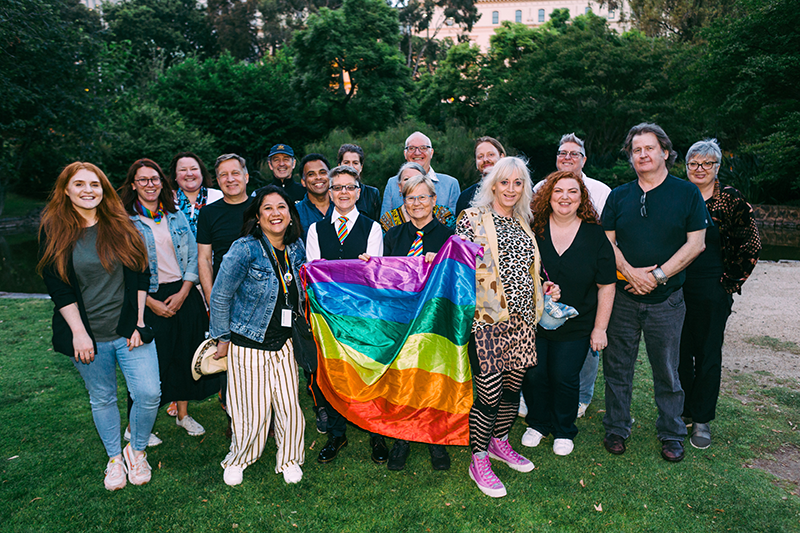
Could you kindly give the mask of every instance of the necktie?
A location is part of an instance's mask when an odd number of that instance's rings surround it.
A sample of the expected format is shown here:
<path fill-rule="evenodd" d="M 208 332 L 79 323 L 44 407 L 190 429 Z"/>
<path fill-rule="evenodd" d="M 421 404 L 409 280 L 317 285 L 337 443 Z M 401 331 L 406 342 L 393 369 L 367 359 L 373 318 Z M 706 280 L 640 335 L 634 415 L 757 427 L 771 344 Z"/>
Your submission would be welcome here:
<path fill-rule="evenodd" d="M 347 217 L 342 216 L 337 219 L 340 225 L 337 232 L 337 236 L 341 245 L 346 238 L 348 233 L 347 226 L 347 221 L 348 221 Z"/>
<path fill-rule="evenodd" d="M 414 257 L 422 255 L 423 247 L 423 243 L 422 241 L 424 232 L 420 230 L 416 232 L 416 237 L 412 244 L 407 256 Z"/>

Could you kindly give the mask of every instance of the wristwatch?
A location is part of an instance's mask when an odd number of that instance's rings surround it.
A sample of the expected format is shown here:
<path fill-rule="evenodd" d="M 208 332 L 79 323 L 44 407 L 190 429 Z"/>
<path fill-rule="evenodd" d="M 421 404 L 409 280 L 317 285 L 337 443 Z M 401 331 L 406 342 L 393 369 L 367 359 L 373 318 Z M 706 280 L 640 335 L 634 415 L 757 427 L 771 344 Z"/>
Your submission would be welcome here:
<path fill-rule="evenodd" d="M 655 279 L 658 285 L 663 285 L 667 284 L 669 278 L 666 275 L 660 267 L 657 267 L 651 271 L 651 272 Z"/>

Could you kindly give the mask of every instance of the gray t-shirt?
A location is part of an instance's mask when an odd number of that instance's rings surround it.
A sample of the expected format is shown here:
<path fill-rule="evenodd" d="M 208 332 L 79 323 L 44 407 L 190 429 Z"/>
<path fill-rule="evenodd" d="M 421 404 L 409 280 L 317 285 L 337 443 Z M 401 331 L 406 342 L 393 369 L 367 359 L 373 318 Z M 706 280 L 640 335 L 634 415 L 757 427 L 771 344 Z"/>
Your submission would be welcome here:
<path fill-rule="evenodd" d="M 119 322 L 124 296 L 124 280 L 123 269 L 121 263 L 115 263 L 111 272 L 106 271 L 101 262 L 96 248 L 97 236 L 97 225 L 84 229 L 82 236 L 76 241 L 72 256 L 74 269 L 76 274 L 89 323 L 95 342 L 108 342 L 119 338 L 116 329 Z"/>

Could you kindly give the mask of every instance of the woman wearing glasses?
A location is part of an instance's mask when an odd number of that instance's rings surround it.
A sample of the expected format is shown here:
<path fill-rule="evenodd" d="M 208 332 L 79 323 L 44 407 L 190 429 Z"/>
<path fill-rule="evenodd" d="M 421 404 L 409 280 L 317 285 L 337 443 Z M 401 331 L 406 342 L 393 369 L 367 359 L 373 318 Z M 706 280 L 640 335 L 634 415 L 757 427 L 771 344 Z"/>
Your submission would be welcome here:
<path fill-rule="evenodd" d="M 208 326 L 208 320 L 201 294 L 193 288 L 198 279 L 197 243 L 184 214 L 173 204 L 173 192 L 159 165 L 150 159 L 140 159 L 131 165 L 121 189 L 121 197 L 126 210 L 140 233 L 147 250 L 150 270 L 149 292 L 146 301 L 145 320 L 154 328 L 162 392 L 161 403 L 177 402 L 176 424 L 185 429 L 191 437 L 205 434 L 205 429 L 188 414 L 188 400 L 204 400 L 219 389 L 218 378 L 212 376 L 196 381 L 192 378 L 190 367 L 194 351 L 203 340 Z"/>
<path fill-rule="evenodd" d="M 726 323 L 731 311 L 734 292 L 741 294 L 741 288 L 757 262 L 761 245 L 751 206 L 745 201 L 740 192 L 732 187 L 720 185 L 718 175 L 722 153 L 715 139 L 705 139 L 692 145 L 686 155 L 688 179 L 698 187 L 713 221 L 713 226 L 706 228 L 705 249 L 686 269 L 686 280 L 683 286 L 686 309 L 686 315 L 681 336 L 679 374 L 685 397 L 683 416 L 688 425 L 692 425 L 691 444 L 696 448 L 705 449 L 711 445 L 710 422 L 714 419 L 721 378 L 721 351 Z"/>
<path fill-rule="evenodd" d="M 109 459 L 105 471 L 105 488 L 111 491 L 125 488 L 127 473 L 132 485 L 146 484 L 152 477 L 145 451 L 159 405 L 158 363 L 151 330 L 145 325 L 144 313 L 146 292 L 150 275 L 145 247 L 105 174 L 92 163 L 74 162 L 66 167 L 58 177 L 42 217 L 39 236 L 42 253 L 37 269 L 42 275 L 55 307 L 53 319 L 53 346 L 56 351 L 72 357 L 89 393 L 93 419 Z M 131 443 L 122 450 L 120 439 L 120 417 L 117 401 L 116 368 L 119 364 L 129 390 L 135 399 L 130 415 Z M 91 447 L 75 444 L 73 451 L 85 454 Z"/>
<path fill-rule="evenodd" d="M 391 228 L 404 224 L 411 219 L 405 201 L 400 207 L 384 213 L 379 221 L 384 232 L 386 232 Z M 403 194 L 404 184 L 413 177 L 422 175 L 426 175 L 424 168 L 420 164 L 412 162 L 406 162 L 400 168 L 398 172 L 398 184 L 401 195 Z M 447 207 L 440 205 L 432 205 L 432 215 L 444 225 L 452 229 L 455 229 L 455 217 Z"/>
<path fill-rule="evenodd" d="M 436 254 L 454 232 L 443 224 L 433 216 L 433 210 L 436 200 L 435 187 L 433 181 L 422 173 L 418 173 L 403 182 L 402 192 L 405 211 L 409 218 L 408 222 L 390 228 L 384 237 L 384 256 L 424 256 L 427 262 L 432 262 Z M 396 439 L 390 452 L 387 466 L 389 470 L 402 470 L 410 453 L 410 445 L 407 440 Z M 436 444 L 428 444 L 434 470 L 447 470 L 450 466 L 450 458 L 445 446 Z"/>

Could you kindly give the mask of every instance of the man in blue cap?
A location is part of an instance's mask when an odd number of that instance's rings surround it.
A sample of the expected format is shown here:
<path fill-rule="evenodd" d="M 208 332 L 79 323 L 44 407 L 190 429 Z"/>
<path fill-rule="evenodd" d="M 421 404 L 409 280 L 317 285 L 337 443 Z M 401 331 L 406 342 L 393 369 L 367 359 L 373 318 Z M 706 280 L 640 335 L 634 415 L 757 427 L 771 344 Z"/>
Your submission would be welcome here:
<path fill-rule="evenodd" d="M 296 161 L 293 149 L 289 146 L 285 144 L 276 144 L 271 149 L 268 158 L 268 163 L 271 171 L 273 172 L 274 178 L 270 184 L 283 188 L 285 191 L 294 202 L 298 202 L 304 198 L 306 191 L 304 187 L 292 179 L 292 173 L 296 165 Z"/>

